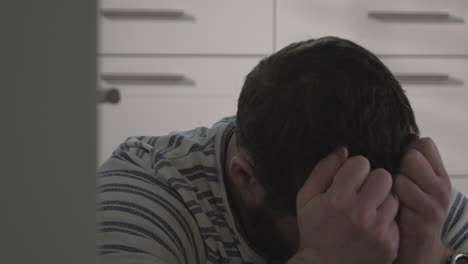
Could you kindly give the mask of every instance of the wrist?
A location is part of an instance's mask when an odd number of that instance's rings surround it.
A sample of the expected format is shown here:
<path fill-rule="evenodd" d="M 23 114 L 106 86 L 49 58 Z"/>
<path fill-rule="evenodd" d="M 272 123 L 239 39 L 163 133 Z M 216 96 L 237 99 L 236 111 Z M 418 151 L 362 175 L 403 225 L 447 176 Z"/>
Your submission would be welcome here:
<path fill-rule="evenodd" d="M 445 264 L 449 263 L 448 262 L 448 259 L 455 253 L 454 251 L 448 248 L 444 248 L 443 251 L 442 256 L 438 263 Z"/>

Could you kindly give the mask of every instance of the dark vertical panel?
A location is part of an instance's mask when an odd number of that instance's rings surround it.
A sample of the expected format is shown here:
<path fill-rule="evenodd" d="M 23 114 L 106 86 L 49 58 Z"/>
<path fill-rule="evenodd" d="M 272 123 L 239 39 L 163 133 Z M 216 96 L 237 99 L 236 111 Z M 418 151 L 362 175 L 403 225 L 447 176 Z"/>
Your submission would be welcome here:
<path fill-rule="evenodd" d="M 45 263 L 52 264 L 93 263 L 95 259 L 95 209 L 96 111 L 95 100 L 96 78 L 96 14 L 97 2 L 93 0 L 47 0 L 33 1 L 1 0 L 0 5 L 0 127 L 0 258 L 2 263 Z"/>

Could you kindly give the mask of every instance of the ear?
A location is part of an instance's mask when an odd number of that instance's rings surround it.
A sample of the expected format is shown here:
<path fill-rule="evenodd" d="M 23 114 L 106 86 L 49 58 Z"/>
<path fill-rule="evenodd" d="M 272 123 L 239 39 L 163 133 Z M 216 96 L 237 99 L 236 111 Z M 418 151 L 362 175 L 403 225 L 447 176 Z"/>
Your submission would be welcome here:
<path fill-rule="evenodd" d="M 254 168 L 251 162 L 247 158 L 244 153 L 238 153 L 230 160 L 229 167 L 229 172 L 228 174 L 234 186 L 237 190 L 244 202 L 254 207 L 261 205 L 264 201 L 265 197 L 265 191 L 258 179 Z"/>

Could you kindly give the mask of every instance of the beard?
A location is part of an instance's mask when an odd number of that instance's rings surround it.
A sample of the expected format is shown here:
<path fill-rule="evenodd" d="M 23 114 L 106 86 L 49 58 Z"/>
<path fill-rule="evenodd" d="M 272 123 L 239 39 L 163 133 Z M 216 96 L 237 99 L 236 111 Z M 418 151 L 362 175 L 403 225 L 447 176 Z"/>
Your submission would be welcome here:
<path fill-rule="evenodd" d="M 296 218 L 292 216 L 287 216 L 274 209 L 270 202 L 264 202 L 262 205 L 250 210 L 249 211 L 253 232 L 253 236 L 249 236 L 254 247 L 258 250 L 261 255 L 267 259 L 268 263 L 284 263 L 294 255 L 297 248 L 297 241 L 298 233 L 297 229 Z"/>

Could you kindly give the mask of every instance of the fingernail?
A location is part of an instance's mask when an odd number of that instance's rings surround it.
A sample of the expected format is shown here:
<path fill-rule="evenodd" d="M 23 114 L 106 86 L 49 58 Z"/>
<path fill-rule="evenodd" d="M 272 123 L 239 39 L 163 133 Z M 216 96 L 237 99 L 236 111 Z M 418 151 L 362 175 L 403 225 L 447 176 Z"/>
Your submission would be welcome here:
<path fill-rule="evenodd" d="M 345 146 L 342 146 L 338 147 L 335 151 L 335 152 L 340 158 L 341 159 L 346 159 L 348 155 L 348 151 L 346 147 Z"/>

